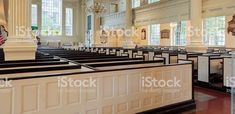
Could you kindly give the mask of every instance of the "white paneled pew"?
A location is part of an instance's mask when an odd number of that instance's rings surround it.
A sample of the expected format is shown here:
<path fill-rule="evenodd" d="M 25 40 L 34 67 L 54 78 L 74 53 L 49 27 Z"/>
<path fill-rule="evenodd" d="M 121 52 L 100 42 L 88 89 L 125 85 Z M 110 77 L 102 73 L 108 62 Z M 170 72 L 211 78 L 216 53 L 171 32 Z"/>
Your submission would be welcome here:
<path fill-rule="evenodd" d="M 132 61 L 143 61 L 143 59 L 141 58 L 133 58 L 121 57 L 118 57 L 114 58 L 98 58 L 90 59 L 86 59 L 80 60 L 82 59 L 78 60 L 80 59 L 76 60 L 72 60 L 79 63 L 85 63 L 83 64 L 90 63 L 98 63 L 113 62 L 117 62 Z"/>
<path fill-rule="evenodd" d="M 141 67 L 145 66 L 149 66 L 164 65 L 164 60 L 162 59 L 151 61 L 145 61 L 141 58 L 132 58 L 128 60 L 118 61 L 111 61 L 97 62 L 99 61 L 95 62 L 85 63 L 86 65 L 90 66 L 94 69 L 104 70 L 111 69 L 118 69 L 122 68 L 120 69 L 126 68 L 135 67 L 139 66 L 137 67 L 143 66 Z"/>
<path fill-rule="evenodd" d="M 152 109 L 156 109 L 156 111 L 160 113 L 160 109 L 167 106 L 172 106 L 175 108 L 191 106 L 194 105 L 192 83 L 192 64 L 184 63 L 185 64 L 162 66 L 153 66 L 133 67 L 115 70 L 97 71 L 83 72 L 53 75 L 43 75 L 39 77 L 36 75 L 20 76 L 12 78 L 8 77 L 11 81 L 11 86 L 7 87 L 0 87 L 0 114 L 134 114 Z M 166 81 L 173 80 L 180 80 L 179 86 L 169 87 L 171 86 L 144 86 L 143 82 L 145 78 L 149 78 Z M 68 83 L 68 78 L 73 81 L 82 82 L 90 80 L 94 83 L 89 86 L 81 86 L 73 84 L 69 86 L 63 85 Z M 6 80 L 2 76 L 0 80 Z"/>
<path fill-rule="evenodd" d="M 4 53 L 2 48 L 0 48 L 0 62 L 3 61 L 4 61 Z"/>
<path fill-rule="evenodd" d="M 222 66 L 223 61 L 223 57 L 219 56 L 221 55 L 213 54 L 205 54 L 201 56 L 198 56 L 198 82 L 202 84 L 204 84 L 215 87 L 220 87 L 220 89 L 223 85 L 223 79 L 221 80 L 223 73 L 223 64 Z"/>
<path fill-rule="evenodd" d="M 190 53 L 179 53 L 178 56 L 178 60 L 192 60 L 193 62 L 194 67 L 194 71 L 196 71 L 197 73 L 198 67 L 198 56 L 202 55 L 202 53 L 192 53 L 188 52 Z"/>
<path fill-rule="evenodd" d="M 142 49 L 138 50 L 135 56 L 135 58 L 142 58 L 146 61 L 150 60 L 149 59 L 149 50 L 145 49 Z"/>
<path fill-rule="evenodd" d="M 162 57 L 162 53 L 161 50 L 151 50 L 151 52 L 150 50 L 148 54 L 149 56 L 149 60 L 154 60 L 156 58 Z"/>
<path fill-rule="evenodd" d="M 178 59 L 178 51 L 166 51 L 162 52 L 162 57 L 164 57 L 166 61 L 166 64 L 172 64 L 177 63 Z"/>
<path fill-rule="evenodd" d="M 116 48 L 112 48 L 111 50 L 110 48 L 109 55 L 116 55 L 117 51 L 117 49 Z"/>
<path fill-rule="evenodd" d="M 117 49 L 116 55 L 119 56 L 128 56 L 129 57 L 128 49 L 129 51 L 129 49 L 124 48 L 121 48 Z"/>
<path fill-rule="evenodd" d="M 129 49 L 128 52 L 129 58 L 135 58 L 134 55 L 134 53 L 137 53 L 137 49 Z"/>
<path fill-rule="evenodd" d="M 231 85 L 233 88 L 235 85 L 234 86 L 235 72 L 235 59 L 232 59 L 231 55 L 230 57 L 225 57 L 224 59 L 224 63 L 223 61 L 224 65 L 223 70 L 224 81 L 223 85 L 224 84 L 223 86 L 227 88 L 227 90 L 230 90 Z"/>

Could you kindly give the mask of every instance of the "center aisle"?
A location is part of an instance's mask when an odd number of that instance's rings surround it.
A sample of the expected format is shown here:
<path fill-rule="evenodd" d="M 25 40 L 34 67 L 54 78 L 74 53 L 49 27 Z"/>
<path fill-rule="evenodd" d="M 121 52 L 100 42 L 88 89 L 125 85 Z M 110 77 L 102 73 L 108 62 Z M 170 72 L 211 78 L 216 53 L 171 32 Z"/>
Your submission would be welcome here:
<path fill-rule="evenodd" d="M 216 91 L 211 90 L 202 88 L 200 87 L 195 87 L 195 92 L 196 108 L 197 106 L 196 110 L 194 110 L 183 113 L 181 114 L 230 114 L 230 95 L 225 93 L 223 93 Z"/>

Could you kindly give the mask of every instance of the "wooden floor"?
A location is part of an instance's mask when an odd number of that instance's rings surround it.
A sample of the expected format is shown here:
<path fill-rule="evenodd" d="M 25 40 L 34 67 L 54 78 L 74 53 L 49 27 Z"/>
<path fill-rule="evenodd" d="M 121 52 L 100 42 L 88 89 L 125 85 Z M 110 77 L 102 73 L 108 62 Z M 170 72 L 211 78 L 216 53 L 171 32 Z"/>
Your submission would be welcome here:
<path fill-rule="evenodd" d="M 181 114 L 230 114 L 230 95 L 228 94 L 223 93 L 215 91 L 202 88 L 196 87 L 195 88 L 195 98 L 197 107 L 196 110 L 192 110 Z"/>

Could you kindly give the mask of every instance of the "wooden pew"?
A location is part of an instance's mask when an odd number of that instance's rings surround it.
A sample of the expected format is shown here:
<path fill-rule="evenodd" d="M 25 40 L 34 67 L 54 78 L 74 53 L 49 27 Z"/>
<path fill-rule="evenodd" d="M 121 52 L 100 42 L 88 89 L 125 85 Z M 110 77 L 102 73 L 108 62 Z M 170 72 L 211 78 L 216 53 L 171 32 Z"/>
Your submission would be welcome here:
<path fill-rule="evenodd" d="M 4 61 L 4 53 L 2 48 L 0 48 L 0 62 L 3 61 Z"/>
<path fill-rule="evenodd" d="M 9 80 L 12 80 L 12 87 L 0 88 L 0 101 L 5 103 L 0 106 L 0 114 L 7 114 L 13 110 L 15 114 L 34 112 L 41 114 L 67 114 L 71 113 L 75 114 L 77 113 L 82 114 L 86 113 L 91 114 L 105 114 L 103 113 L 111 114 L 112 112 L 116 114 L 120 113 L 133 114 L 155 109 L 163 109 L 168 106 L 189 108 L 186 106 L 195 106 L 195 103 L 193 99 L 192 72 L 192 65 L 188 63 L 183 64 L 155 66 L 131 68 L 125 69 L 109 70 L 85 72 L 71 73 L 66 74 L 62 73 L 57 75 L 42 75 L 38 76 L 36 75 L 15 77 L 15 78 L 8 77 Z M 160 79 L 165 81 L 177 79 L 182 81 L 180 83 L 181 87 L 169 87 L 165 86 L 159 87 L 143 87 L 140 80 L 146 77 Z M 97 84 L 93 87 L 75 87 L 67 86 L 65 87 L 59 86 L 59 80 L 64 78 L 84 81 L 91 78 L 95 80 Z M 158 110 L 156 112 L 160 113 L 164 110 Z M 175 112 L 169 112 L 173 114 Z M 168 75 L 173 74 L 175 75 Z"/>
<path fill-rule="evenodd" d="M 193 61 L 194 69 L 194 75 L 197 75 L 198 67 L 198 56 L 202 55 L 202 53 L 196 53 L 189 52 L 185 53 L 179 53 L 178 56 L 178 60 L 192 60 Z"/>
<path fill-rule="evenodd" d="M 211 86 L 216 86 L 216 87 L 220 86 L 221 89 L 222 87 L 223 81 L 221 81 L 217 82 L 216 80 L 217 78 L 220 79 L 220 75 L 222 79 L 222 71 L 223 73 L 222 67 L 223 57 L 220 56 L 220 54 L 205 54 L 201 56 L 198 56 L 198 82 L 202 84 L 205 84 Z M 220 85 L 218 85 L 219 83 Z"/>
<path fill-rule="evenodd" d="M 162 54 L 162 58 L 163 56 L 166 60 L 166 64 L 170 64 L 177 63 L 178 57 L 178 51 L 163 51 Z"/>
<path fill-rule="evenodd" d="M 229 91 L 231 87 L 231 86 L 235 86 L 234 85 L 230 85 L 230 84 L 234 84 L 233 82 L 235 78 L 235 59 L 232 59 L 232 56 L 230 55 L 226 56 L 225 55 L 223 62 L 223 71 L 224 87 L 226 87 Z"/>
<path fill-rule="evenodd" d="M 158 57 L 162 57 L 162 51 L 159 49 L 151 49 L 148 54 L 149 56 L 149 60 L 154 60 L 155 56 L 157 59 Z"/>
<path fill-rule="evenodd" d="M 105 62 L 114 61 L 112 62 L 119 61 L 123 61 L 138 60 L 144 60 L 140 58 L 130 58 L 124 57 L 121 57 L 117 58 L 99 58 L 91 59 L 77 60 L 73 60 L 79 63 L 91 63 L 96 62 L 94 63 L 101 62 Z"/>

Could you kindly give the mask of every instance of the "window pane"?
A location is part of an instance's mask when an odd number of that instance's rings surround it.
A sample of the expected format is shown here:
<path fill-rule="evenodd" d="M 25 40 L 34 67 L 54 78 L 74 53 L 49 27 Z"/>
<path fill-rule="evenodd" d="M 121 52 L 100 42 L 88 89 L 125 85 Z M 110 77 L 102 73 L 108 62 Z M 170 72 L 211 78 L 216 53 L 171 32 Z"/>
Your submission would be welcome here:
<path fill-rule="evenodd" d="M 149 5 L 151 3 L 152 3 L 160 1 L 161 0 L 148 0 Z"/>
<path fill-rule="evenodd" d="M 42 0 L 42 35 L 62 35 L 62 0 Z"/>
<path fill-rule="evenodd" d="M 149 44 L 152 45 L 160 45 L 160 24 L 153 24 L 155 25 L 150 25 L 150 40 Z"/>
<path fill-rule="evenodd" d="M 36 4 L 32 4 L 32 21 L 31 26 L 37 26 L 37 5 Z"/>
<path fill-rule="evenodd" d="M 73 35 L 73 9 L 71 8 L 66 8 L 66 35 L 71 36 Z"/>
<path fill-rule="evenodd" d="M 172 44 L 175 46 L 184 46 L 186 45 L 187 35 L 187 22 L 185 21 L 180 21 L 182 22 L 175 23 L 171 23 L 172 35 L 171 34 L 172 38 Z"/>
<path fill-rule="evenodd" d="M 212 17 L 204 19 L 204 41 L 205 45 L 212 46 L 221 46 L 225 45 L 225 16 L 220 16 L 218 17 Z"/>
<path fill-rule="evenodd" d="M 135 8 L 140 6 L 140 0 L 132 0 L 132 7 Z"/>

